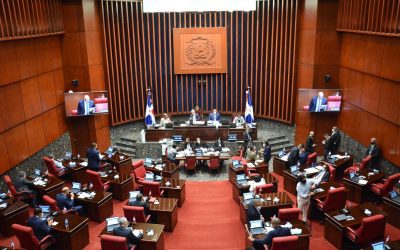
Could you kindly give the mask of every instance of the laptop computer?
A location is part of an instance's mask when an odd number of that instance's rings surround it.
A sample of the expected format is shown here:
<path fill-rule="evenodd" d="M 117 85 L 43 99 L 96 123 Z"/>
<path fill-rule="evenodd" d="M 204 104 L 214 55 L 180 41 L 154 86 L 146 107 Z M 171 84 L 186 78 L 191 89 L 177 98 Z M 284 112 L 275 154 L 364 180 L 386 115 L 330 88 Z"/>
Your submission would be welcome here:
<path fill-rule="evenodd" d="M 45 219 L 50 216 L 50 206 L 46 205 L 39 205 L 39 206 L 42 210 L 42 218 Z"/>
<path fill-rule="evenodd" d="M 66 152 L 65 155 L 66 160 L 67 159 L 71 159 L 72 157 L 72 153 L 70 152 Z"/>
<path fill-rule="evenodd" d="M 247 184 L 246 178 L 245 174 L 238 174 L 240 175 L 236 175 L 236 180 L 239 185 L 242 185 Z"/>
<path fill-rule="evenodd" d="M 233 141 L 237 141 L 237 134 L 229 134 L 228 137 L 228 141 L 233 142 Z"/>
<path fill-rule="evenodd" d="M 254 220 L 249 222 L 250 226 L 250 231 L 253 235 L 256 234 L 265 234 L 265 229 L 264 229 L 262 220 Z"/>
<path fill-rule="evenodd" d="M 372 242 L 371 246 L 373 250 L 384 250 L 386 249 L 385 246 L 384 242 L 382 241 L 379 242 L 373 243 Z"/>
<path fill-rule="evenodd" d="M 400 198 L 399 193 L 393 190 L 394 191 L 389 192 L 389 193 L 391 200 L 395 201 L 400 203 Z"/>
<path fill-rule="evenodd" d="M 31 176 L 30 174 L 30 178 L 35 179 L 39 177 L 41 177 L 41 173 L 40 169 L 34 169 L 34 172 Z"/>
<path fill-rule="evenodd" d="M 350 179 L 355 182 L 358 182 L 359 180 L 359 178 L 357 174 L 353 172 L 352 171 L 349 175 Z"/>
<path fill-rule="evenodd" d="M 254 198 L 254 194 L 251 192 L 246 192 L 248 193 L 243 193 L 243 199 L 245 204 L 250 204 L 250 203 L 253 199 Z"/>
<path fill-rule="evenodd" d="M 72 182 L 72 186 L 71 191 L 75 194 L 79 193 L 81 189 L 81 183 L 76 182 Z"/>
<path fill-rule="evenodd" d="M 143 165 L 147 167 L 153 167 L 153 159 L 149 158 L 145 158 L 144 163 Z"/>
<path fill-rule="evenodd" d="M 347 219 L 347 216 L 344 214 L 340 214 L 333 217 L 338 221 L 342 221 Z"/>
<path fill-rule="evenodd" d="M 144 177 L 145 181 L 153 181 L 154 179 L 154 173 L 150 173 L 146 172 L 145 179 Z"/>
<path fill-rule="evenodd" d="M 107 154 L 112 154 L 114 152 L 114 148 L 110 146 L 105 152 Z"/>
<path fill-rule="evenodd" d="M 129 198 L 128 202 L 132 202 L 137 200 L 136 199 L 137 195 L 141 192 L 139 191 L 130 191 L 129 194 Z"/>
<path fill-rule="evenodd" d="M 112 232 L 114 228 L 118 227 L 119 225 L 118 221 L 118 217 L 109 217 L 111 218 L 107 218 L 106 221 L 107 228 L 107 232 Z"/>
<path fill-rule="evenodd" d="M 237 160 L 233 160 L 232 163 L 233 167 L 235 168 L 239 168 L 241 166 L 241 162 Z"/>
<path fill-rule="evenodd" d="M 298 166 L 296 165 L 293 166 L 291 166 L 290 169 L 291 173 L 296 176 L 302 173 L 300 172 Z"/>

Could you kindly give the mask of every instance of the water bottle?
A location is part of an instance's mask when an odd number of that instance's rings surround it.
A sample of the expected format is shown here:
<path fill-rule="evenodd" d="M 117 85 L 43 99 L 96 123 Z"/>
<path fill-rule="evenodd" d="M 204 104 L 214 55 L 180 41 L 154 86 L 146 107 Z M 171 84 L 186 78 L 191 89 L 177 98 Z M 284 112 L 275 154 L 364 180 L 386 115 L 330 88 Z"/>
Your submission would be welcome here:
<path fill-rule="evenodd" d="M 389 235 L 386 237 L 385 244 L 388 244 L 390 240 L 390 236 Z"/>
<path fill-rule="evenodd" d="M 93 187 L 93 185 L 90 181 L 89 183 L 89 189 L 91 190 Z"/>
<path fill-rule="evenodd" d="M 65 218 L 65 227 L 68 231 L 69 227 L 69 223 L 68 218 Z"/>
<path fill-rule="evenodd" d="M 10 249 L 13 250 L 14 250 L 15 245 L 13 241 L 11 241 L 10 245 Z"/>
<path fill-rule="evenodd" d="M 79 152 L 77 155 L 77 159 L 79 160 L 80 156 Z"/>
<path fill-rule="evenodd" d="M 132 219 L 132 224 L 136 224 L 136 219 L 134 215 Z"/>

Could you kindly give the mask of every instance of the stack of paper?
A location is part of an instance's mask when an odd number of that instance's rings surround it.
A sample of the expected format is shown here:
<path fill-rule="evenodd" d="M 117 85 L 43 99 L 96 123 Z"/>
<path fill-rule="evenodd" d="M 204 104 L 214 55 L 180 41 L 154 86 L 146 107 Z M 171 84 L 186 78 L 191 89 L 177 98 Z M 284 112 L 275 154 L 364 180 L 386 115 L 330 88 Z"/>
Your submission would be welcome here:
<path fill-rule="evenodd" d="M 368 181 L 366 180 L 359 180 L 359 182 L 358 183 L 362 185 L 364 185 L 368 183 Z"/>
<path fill-rule="evenodd" d="M 302 229 L 296 228 L 290 230 L 292 235 L 300 235 L 302 233 Z"/>

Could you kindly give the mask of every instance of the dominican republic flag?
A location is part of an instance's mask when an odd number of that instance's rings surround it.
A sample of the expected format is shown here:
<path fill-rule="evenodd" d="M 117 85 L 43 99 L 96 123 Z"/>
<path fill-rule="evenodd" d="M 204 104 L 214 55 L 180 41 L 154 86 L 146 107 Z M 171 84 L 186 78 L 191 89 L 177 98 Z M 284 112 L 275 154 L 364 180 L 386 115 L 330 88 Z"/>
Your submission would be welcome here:
<path fill-rule="evenodd" d="M 155 119 L 153 111 L 153 106 L 151 96 L 151 91 L 149 90 L 146 104 L 146 108 L 145 123 L 147 126 L 151 126 L 155 124 Z"/>
<path fill-rule="evenodd" d="M 250 92 L 248 89 L 246 92 L 246 103 L 245 116 L 245 120 L 247 124 L 253 123 L 254 121 L 253 109 L 251 97 Z"/>

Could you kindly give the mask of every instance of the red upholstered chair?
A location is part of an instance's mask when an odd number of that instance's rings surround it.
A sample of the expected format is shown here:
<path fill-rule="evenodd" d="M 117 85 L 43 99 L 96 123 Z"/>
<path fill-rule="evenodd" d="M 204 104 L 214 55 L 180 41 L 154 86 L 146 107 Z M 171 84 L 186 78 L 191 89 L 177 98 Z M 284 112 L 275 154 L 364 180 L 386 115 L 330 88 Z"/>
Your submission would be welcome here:
<path fill-rule="evenodd" d="M 48 172 L 56 176 L 56 177 L 60 177 L 64 176 L 67 172 L 65 168 L 59 168 L 55 165 L 54 160 L 51 159 L 47 157 L 43 157 L 43 162 L 44 160 L 46 167 L 47 165 Z"/>
<path fill-rule="evenodd" d="M 308 155 L 307 161 L 306 164 L 308 166 L 312 165 L 312 163 L 315 163 L 317 159 L 317 153 L 315 152 L 313 153 Z"/>
<path fill-rule="evenodd" d="M 78 110 L 77 109 L 73 109 L 72 111 L 71 109 L 71 115 L 78 115 Z"/>
<path fill-rule="evenodd" d="M 135 221 L 138 222 L 146 223 L 149 222 L 151 215 L 145 216 L 144 209 L 144 207 L 134 206 L 123 206 L 124 215 L 127 219 L 129 221 L 133 221 L 133 217 L 135 217 Z"/>
<path fill-rule="evenodd" d="M 220 165 L 219 160 L 219 156 L 212 156 L 211 155 L 210 160 L 208 164 L 208 167 L 210 175 L 211 177 L 211 171 L 213 170 L 217 170 L 218 175 L 219 177 L 219 167 Z"/>
<path fill-rule="evenodd" d="M 390 176 L 386 179 L 381 180 L 381 182 L 372 184 L 370 188 L 372 192 L 373 192 L 379 196 L 382 197 L 386 196 L 393 188 L 395 185 L 400 179 L 400 173 L 398 173 Z"/>
<path fill-rule="evenodd" d="M 257 194 L 274 193 L 275 191 L 274 185 L 271 183 L 267 183 L 269 184 L 265 184 L 257 186 L 256 187 L 255 192 L 256 190 L 256 194 Z"/>
<path fill-rule="evenodd" d="M 60 209 L 57 205 L 57 204 L 56 200 L 55 200 L 50 197 L 46 195 L 45 194 L 42 198 L 45 203 L 50 206 L 52 211 L 56 211 L 61 214 L 70 213 L 76 214 L 72 208 L 68 210 L 64 211 Z"/>
<path fill-rule="evenodd" d="M 144 181 L 142 182 L 143 190 L 143 195 L 148 196 L 151 191 L 151 196 L 154 197 L 159 197 L 163 195 L 164 192 L 165 191 L 160 189 L 160 183 L 158 182 Z"/>
<path fill-rule="evenodd" d="M 246 160 L 243 160 L 242 163 L 244 172 L 246 176 L 251 177 L 259 176 L 259 174 L 255 168 L 249 168 L 247 164 Z"/>
<path fill-rule="evenodd" d="M 364 168 L 371 160 L 372 156 L 370 155 L 369 155 L 363 159 L 362 160 L 360 163 L 357 163 L 350 167 L 345 170 L 346 175 L 347 174 L 352 172 L 356 172 L 358 168 L 360 170 L 364 169 Z"/>
<path fill-rule="evenodd" d="M 309 111 L 309 106 L 307 105 L 308 106 L 303 106 L 302 109 L 304 111 Z"/>
<path fill-rule="evenodd" d="M 384 239 L 385 231 L 385 226 L 386 220 L 385 216 L 381 214 L 377 214 L 372 216 L 363 218 L 360 225 L 357 227 L 346 227 L 345 232 L 348 238 L 352 241 L 362 246 L 365 246 L 375 241 L 379 241 Z"/>
<path fill-rule="evenodd" d="M 127 238 L 119 236 L 110 235 L 106 234 L 102 234 L 104 235 L 101 235 L 101 244 L 102 250 L 133 250 L 137 249 L 136 246 L 131 247 L 133 248 L 128 249 L 127 244 Z"/>
<path fill-rule="evenodd" d="M 327 111 L 333 111 L 337 110 L 338 111 L 340 110 L 341 102 L 341 96 L 336 96 L 336 95 L 334 96 L 328 96 L 327 101 Z"/>
<path fill-rule="evenodd" d="M 86 170 L 87 178 L 88 176 L 88 181 L 92 183 L 93 187 L 94 190 L 99 191 L 104 191 L 109 189 L 110 187 L 110 186 L 109 182 L 104 183 L 101 179 L 99 173 L 95 171 L 90 170 Z"/>
<path fill-rule="evenodd" d="M 139 167 L 142 166 L 144 166 L 144 160 L 142 159 L 137 161 L 133 163 L 132 162 L 133 170 L 134 170 Z"/>
<path fill-rule="evenodd" d="M 20 243 L 20 245 L 23 249 L 32 250 L 43 250 L 49 248 L 53 243 L 54 245 L 54 241 L 53 237 L 49 235 L 45 237 L 40 241 L 38 240 L 34 234 L 33 229 L 30 227 L 17 224 L 12 224 L 12 228 L 14 232 Z"/>
<path fill-rule="evenodd" d="M 100 97 L 98 98 L 94 98 L 94 102 L 96 109 L 96 113 L 107 112 L 108 112 L 108 98 L 106 97 Z"/>
<path fill-rule="evenodd" d="M 194 171 L 194 172 L 196 176 L 196 157 L 194 156 L 187 156 L 186 159 L 186 161 L 184 165 L 185 171 L 187 175 L 188 173 L 188 171 Z"/>
<path fill-rule="evenodd" d="M 290 221 L 299 220 L 300 212 L 301 210 L 298 208 L 283 208 L 278 210 L 278 218 L 282 221 Z"/>
<path fill-rule="evenodd" d="M 136 168 L 135 167 L 133 171 L 135 178 L 135 182 L 141 185 L 141 184 L 144 180 L 146 175 L 146 172 L 151 173 L 150 171 L 146 171 L 145 167 L 143 166 L 145 165 L 141 165 Z"/>
<path fill-rule="evenodd" d="M 32 200 L 33 196 L 28 192 L 26 191 L 22 191 L 18 192 L 15 188 L 12 182 L 10 177 L 8 175 L 4 175 L 3 177 L 6 184 L 11 193 L 11 195 L 15 198 L 19 200 L 23 200 L 28 199 Z"/>
<path fill-rule="evenodd" d="M 315 199 L 317 208 L 324 213 L 339 209 L 345 207 L 347 195 L 347 191 L 344 187 L 340 187 L 338 188 L 332 189 L 328 191 L 328 194 L 326 198 L 322 200 L 323 199 Z"/>
<path fill-rule="evenodd" d="M 272 241 L 271 249 L 269 250 L 292 250 L 297 248 L 298 236 L 286 236 L 282 237 L 274 237 Z"/>
<path fill-rule="evenodd" d="M 243 155 L 243 149 L 239 150 L 237 150 L 236 155 L 232 157 L 231 158 L 232 162 L 233 160 L 242 161 Z"/>

